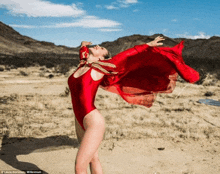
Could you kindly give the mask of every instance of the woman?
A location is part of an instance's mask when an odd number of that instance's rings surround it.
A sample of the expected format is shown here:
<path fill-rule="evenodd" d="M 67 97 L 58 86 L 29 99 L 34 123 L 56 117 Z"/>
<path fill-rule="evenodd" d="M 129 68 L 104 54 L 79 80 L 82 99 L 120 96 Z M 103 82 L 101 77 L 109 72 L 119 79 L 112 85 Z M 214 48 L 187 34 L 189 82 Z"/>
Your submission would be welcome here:
<path fill-rule="evenodd" d="M 181 54 L 183 46 L 183 42 L 171 48 L 163 47 L 156 47 L 164 44 L 159 42 L 165 39 L 159 36 L 152 41 L 146 44 L 136 46 L 120 53 L 109 59 L 104 59 L 109 55 L 108 50 L 97 45 L 97 46 L 90 48 L 86 47 L 92 43 L 86 41 L 82 42 L 80 50 L 80 65 L 73 74 L 69 77 L 68 82 L 71 93 L 73 107 L 76 119 L 76 132 L 80 145 L 76 158 L 75 171 L 76 174 L 86 174 L 88 165 L 90 165 L 91 174 L 102 174 L 102 168 L 98 156 L 98 148 L 103 138 L 105 130 L 105 123 L 103 118 L 94 105 L 95 96 L 98 88 L 100 86 L 109 91 L 119 94 L 123 99 L 132 104 L 138 104 L 150 107 L 155 99 L 157 93 L 161 92 L 166 93 L 172 92 L 175 86 L 175 82 L 177 78 L 177 74 L 179 74 L 187 81 L 193 83 L 199 79 L 199 74 L 194 70 L 185 64 L 182 58 Z"/>

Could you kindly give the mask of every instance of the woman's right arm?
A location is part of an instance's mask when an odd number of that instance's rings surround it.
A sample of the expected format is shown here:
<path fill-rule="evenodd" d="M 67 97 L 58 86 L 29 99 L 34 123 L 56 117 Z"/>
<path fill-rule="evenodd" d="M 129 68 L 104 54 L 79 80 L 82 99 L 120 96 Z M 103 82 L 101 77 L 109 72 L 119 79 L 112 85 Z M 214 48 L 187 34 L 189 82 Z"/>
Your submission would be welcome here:
<path fill-rule="evenodd" d="M 81 47 L 85 46 L 92 45 L 92 42 L 84 41 L 81 42 Z"/>

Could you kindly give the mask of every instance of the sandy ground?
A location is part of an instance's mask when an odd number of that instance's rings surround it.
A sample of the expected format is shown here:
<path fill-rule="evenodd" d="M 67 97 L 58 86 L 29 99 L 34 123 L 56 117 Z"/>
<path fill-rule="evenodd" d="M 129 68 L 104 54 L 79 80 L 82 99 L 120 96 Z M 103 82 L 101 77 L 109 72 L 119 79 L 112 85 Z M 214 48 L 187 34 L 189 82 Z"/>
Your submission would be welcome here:
<path fill-rule="evenodd" d="M 219 81 L 209 84 L 210 80 L 202 85 L 189 84 L 177 82 L 177 86 L 175 90 L 172 94 L 165 95 L 159 94 L 153 107 L 148 109 L 140 106 L 133 106 L 126 103 L 118 96 L 107 92 L 100 89 L 97 94 L 96 105 L 106 120 L 106 134 L 100 148 L 100 158 L 103 168 L 105 174 L 206 174 L 220 174 L 220 107 L 201 104 L 197 102 L 200 99 L 208 98 L 216 100 L 220 100 L 220 85 Z M 67 77 L 63 76 L 56 76 L 51 79 L 44 77 L 39 77 L 39 67 L 24 69 L 29 75 L 23 76 L 19 74 L 20 69 L 5 72 L 1 72 L 0 77 L 1 100 L 0 104 L 1 137 L 0 166 L 0 170 L 10 172 L 26 170 L 41 170 L 45 173 L 54 174 L 70 174 L 74 173 L 74 162 L 77 151 L 78 144 L 74 130 L 74 116 L 71 109 L 71 102 L 69 96 L 63 96 L 67 85 Z"/>
<path fill-rule="evenodd" d="M 105 174 L 120 174 L 124 173 L 131 174 L 137 173 L 144 174 L 153 174 L 157 173 L 172 174 L 192 174 L 196 173 L 201 174 L 213 173 L 217 174 L 220 173 L 220 166 L 219 162 L 220 158 L 216 153 L 220 153 L 217 146 L 205 145 L 204 147 L 204 143 L 182 142 L 171 142 L 158 139 L 140 139 L 138 140 L 123 140 L 114 142 L 110 141 L 104 141 L 100 148 L 100 157 Z M 74 158 L 77 152 L 77 148 L 69 147 L 53 149 L 43 149 L 34 151 L 28 154 L 16 155 L 17 161 L 14 165 L 21 166 L 27 169 L 27 166 L 36 166 L 40 169 L 48 173 L 55 174 L 69 174 L 74 173 Z M 8 170 L 15 170 L 17 169 L 1 160 L 1 169 Z M 157 150 L 161 148 L 165 150 Z"/>

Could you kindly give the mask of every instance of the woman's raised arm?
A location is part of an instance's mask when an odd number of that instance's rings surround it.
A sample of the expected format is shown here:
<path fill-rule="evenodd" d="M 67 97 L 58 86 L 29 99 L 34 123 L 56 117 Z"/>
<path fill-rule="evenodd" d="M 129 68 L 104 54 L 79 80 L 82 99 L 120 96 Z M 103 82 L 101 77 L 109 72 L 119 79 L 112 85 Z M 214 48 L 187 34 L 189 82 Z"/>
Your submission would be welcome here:
<path fill-rule="evenodd" d="M 84 41 L 81 42 L 81 47 L 85 46 L 92 45 L 92 42 Z"/>
<path fill-rule="evenodd" d="M 161 41 L 165 40 L 163 37 L 159 36 L 157 37 L 152 41 L 146 44 L 152 47 L 156 46 L 160 46 L 164 44 L 159 41 Z M 158 43 L 159 42 L 161 43 Z"/>

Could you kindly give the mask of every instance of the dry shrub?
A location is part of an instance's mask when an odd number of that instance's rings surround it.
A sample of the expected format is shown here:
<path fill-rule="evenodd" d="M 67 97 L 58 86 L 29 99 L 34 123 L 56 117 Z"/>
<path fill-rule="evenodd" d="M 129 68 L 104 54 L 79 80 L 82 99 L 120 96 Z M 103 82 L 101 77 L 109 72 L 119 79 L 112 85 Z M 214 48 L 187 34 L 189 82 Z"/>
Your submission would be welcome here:
<path fill-rule="evenodd" d="M 25 71 L 20 71 L 19 74 L 23 76 L 28 76 L 28 73 L 24 72 Z"/>
<path fill-rule="evenodd" d="M 61 97 L 65 97 L 69 96 L 70 92 L 70 89 L 67 87 L 66 87 L 64 92 L 59 95 Z"/>
<path fill-rule="evenodd" d="M 46 71 L 47 68 L 43 66 L 44 67 L 40 67 L 39 70 L 42 71 Z"/>
<path fill-rule="evenodd" d="M 70 69 L 71 68 L 73 67 L 68 64 L 66 64 L 62 63 L 62 64 L 56 66 L 55 69 L 55 73 L 60 73 L 65 75 Z"/>
<path fill-rule="evenodd" d="M 49 61 L 49 59 L 46 63 L 45 61 L 45 65 L 47 68 L 51 68 L 55 66 L 56 65 L 52 62 Z"/>
<path fill-rule="evenodd" d="M 45 77 L 45 72 L 40 72 L 39 75 L 39 77 Z"/>
<path fill-rule="evenodd" d="M 3 103 L 1 104 L 6 104 L 10 101 L 15 101 L 18 97 L 18 95 L 16 94 L 11 94 L 10 96 L 6 96 L 0 97 L 0 104 Z"/>
<path fill-rule="evenodd" d="M 217 82 L 218 81 L 215 76 L 216 75 L 208 74 L 210 73 L 206 74 L 206 76 L 203 80 L 202 85 L 205 86 L 214 86 Z"/>
<path fill-rule="evenodd" d="M 11 69 L 11 67 L 7 65 L 5 66 L 5 70 L 10 71 Z"/>
<path fill-rule="evenodd" d="M 4 71 L 5 70 L 5 66 L 1 65 L 0 66 L 0 71 Z"/>
<path fill-rule="evenodd" d="M 183 83 L 187 82 L 180 76 L 178 76 L 177 81 Z"/>
<path fill-rule="evenodd" d="M 49 79 L 50 77 L 50 79 L 54 77 L 54 75 L 53 74 L 49 74 L 48 77 Z"/>

